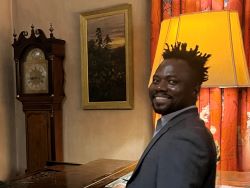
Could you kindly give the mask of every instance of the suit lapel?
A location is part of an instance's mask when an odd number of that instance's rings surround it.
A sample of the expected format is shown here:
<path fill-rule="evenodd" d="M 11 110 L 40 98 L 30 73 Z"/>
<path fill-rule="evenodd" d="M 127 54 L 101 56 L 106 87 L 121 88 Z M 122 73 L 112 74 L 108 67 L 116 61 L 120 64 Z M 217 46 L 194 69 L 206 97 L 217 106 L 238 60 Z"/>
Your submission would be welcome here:
<path fill-rule="evenodd" d="M 178 115 L 168 122 L 168 125 L 164 125 L 164 126 L 152 139 L 145 150 L 144 151 L 135 169 L 131 178 L 132 179 L 136 174 L 144 159 L 154 145 L 159 139 L 163 134 L 164 134 L 172 127 L 180 121 L 191 115 L 194 115 L 194 111 L 197 115 L 197 109 L 191 109 L 181 113 L 182 115 L 183 116 Z"/>
<path fill-rule="evenodd" d="M 169 124 L 164 126 L 152 139 L 145 150 L 144 151 L 136 167 L 136 169 L 135 169 L 133 174 L 136 174 L 137 171 L 145 157 L 151 149 L 153 146 L 163 134 L 167 132 L 173 125 L 171 122 L 171 125 L 169 121 Z"/>

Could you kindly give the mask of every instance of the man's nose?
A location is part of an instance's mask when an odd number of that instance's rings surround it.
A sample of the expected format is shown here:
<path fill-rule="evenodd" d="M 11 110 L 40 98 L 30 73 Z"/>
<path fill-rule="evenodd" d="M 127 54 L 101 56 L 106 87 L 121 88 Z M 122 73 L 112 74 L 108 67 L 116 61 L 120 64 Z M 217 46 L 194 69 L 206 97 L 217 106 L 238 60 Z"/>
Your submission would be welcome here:
<path fill-rule="evenodd" d="M 159 90 L 166 91 L 168 87 L 168 86 L 167 82 L 162 80 L 163 81 L 158 82 L 160 83 L 158 84 L 156 89 Z"/>

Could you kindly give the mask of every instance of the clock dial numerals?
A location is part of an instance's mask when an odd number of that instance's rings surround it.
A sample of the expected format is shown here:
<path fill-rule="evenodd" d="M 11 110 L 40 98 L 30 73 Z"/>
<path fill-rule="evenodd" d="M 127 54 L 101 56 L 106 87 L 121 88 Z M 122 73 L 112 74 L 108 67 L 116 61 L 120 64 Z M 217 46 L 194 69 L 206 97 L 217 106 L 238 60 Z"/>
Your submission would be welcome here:
<path fill-rule="evenodd" d="M 46 67 L 44 65 L 40 64 L 35 64 L 31 65 L 25 75 L 25 77 L 26 83 L 25 81 L 26 88 L 28 88 L 34 91 L 41 92 L 47 92 L 47 82 L 48 82 L 47 78 L 47 74 Z"/>
<path fill-rule="evenodd" d="M 42 50 L 38 48 L 37 48 L 30 50 L 26 57 L 26 61 L 24 62 L 22 66 L 23 72 L 23 78 L 22 82 L 23 88 L 23 93 L 26 94 L 46 93 L 48 93 L 48 62 L 45 58 L 44 54 Z"/>

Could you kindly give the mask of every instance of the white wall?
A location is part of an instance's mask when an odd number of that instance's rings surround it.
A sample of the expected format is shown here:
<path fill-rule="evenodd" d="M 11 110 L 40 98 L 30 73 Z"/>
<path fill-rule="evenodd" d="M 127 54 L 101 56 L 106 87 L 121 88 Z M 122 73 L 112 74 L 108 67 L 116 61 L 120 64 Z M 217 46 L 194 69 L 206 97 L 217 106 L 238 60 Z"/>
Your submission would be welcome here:
<path fill-rule="evenodd" d="M 12 49 L 11 45 L 12 35 L 11 25 L 12 21 L 11 16 L 11 0 L 1 0 L 0 13 L 0 123 L 0 180 L 4 180 L 14 173 L 15 168 L 16 164 L 15 141 L 14 113 L 14 90 L 13 71 L 14 64 L 12 60 Z"/>
<path fill-rule="evenodd" d="M 65 86 L 66 99 L 63 106 L 63 125 L 64 155 L 65 161 L 83 163 L 100 158 L 108 158 L 129 159 L 134 160 L 138 159 L 144 149 L 150 138 L 152 133 L 151 118 L 151 109 L 147 91 L 147 84 L 149 76 L 149 69 L 150 65 L 149 58 L 149 28 L 150 24 L 149 5 L 148 0 L 107 0 L 103 1 L 97 0 L 33 0 L 14 0 L 13 14 L 14 26 L 18 34 L 23 30 L 30 31 L 31 24 L 34 24 L 36 28 L 41 28 L 48 35 L 49 24 L 52 23 L 55 30 L 54 33 L 55 37 L 66 40 L 65 78 L 66 81 Z M 81 64 L 80 53 L 80 13 L 92 10 L 108 7 L 124 3 L 128 3 L 132 4 L 133 26 L 134 80 L 135 106 L 133 110 L 81 110 L 81 74 L 80 70 Z M 24 116 L 21 103 L 15 100 L 16 106 L 16 121 L 17 133 L 16 137 L 17 141 L 17 155 L 18 169 L 22 171 L 25 169 L 25 141 Z"/>

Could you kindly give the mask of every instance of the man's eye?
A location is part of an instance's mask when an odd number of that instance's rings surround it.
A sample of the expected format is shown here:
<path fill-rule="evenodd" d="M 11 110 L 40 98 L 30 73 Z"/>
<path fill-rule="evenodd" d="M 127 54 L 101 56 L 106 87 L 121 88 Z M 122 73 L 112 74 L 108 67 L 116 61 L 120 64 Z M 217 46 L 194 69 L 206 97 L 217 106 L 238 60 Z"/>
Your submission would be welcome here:
<path fill-rule="evenodd" d="M 155 84 L 159 83 L 159 79 L 155 78 L 153 78 L 153 83 Z"/>
<path fill-rule="evenodd" d="M 178 84 L 177 83 L 177 81 L 175 80 L 169 80 L 168 83 L 172 85 Z"/>

